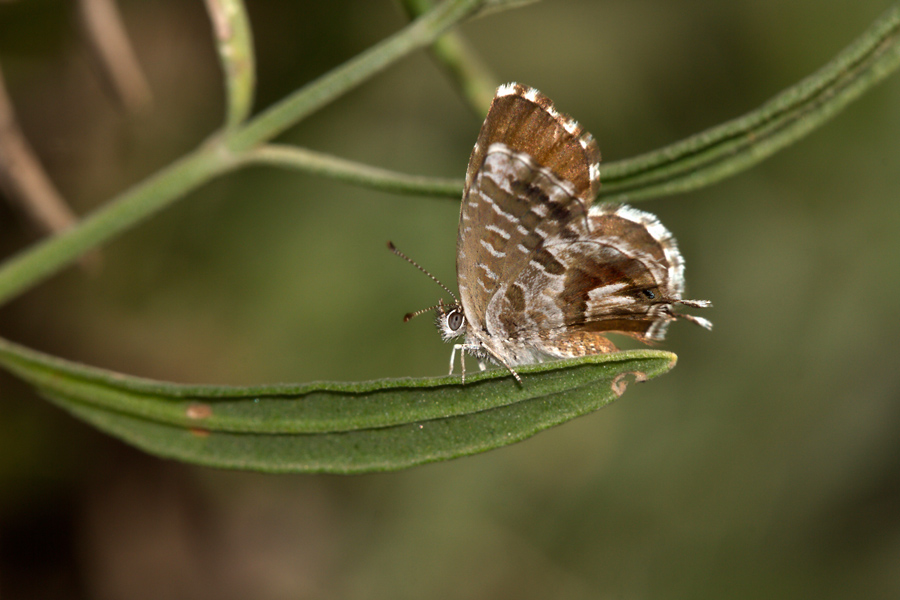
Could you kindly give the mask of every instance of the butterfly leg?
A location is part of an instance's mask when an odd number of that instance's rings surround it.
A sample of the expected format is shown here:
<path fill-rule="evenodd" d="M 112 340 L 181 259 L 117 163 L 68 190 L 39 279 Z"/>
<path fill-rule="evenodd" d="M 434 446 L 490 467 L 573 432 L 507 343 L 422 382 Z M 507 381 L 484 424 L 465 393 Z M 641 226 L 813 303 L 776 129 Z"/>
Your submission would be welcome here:
<path fill-rule="evenodd" d="M 450 366 L 450 373 L 452 376 L 454 369 L 454 359 L 457 352 L 459 352 L 460 358 L 462 383 L 465 383 L 466 374 L 465 361 L 465 352 L 468 351 L 478 356 L 483 347 L 477 344 L 455 344 L 451 353 Z M 483 361 L 479 360 L 478 362 L 479 366 L 482 371 L 486 368 Z"/>
<path fill-rule="evenodd" d="M 456 353 L 459 352 L 460 356 L 461 367 L 462 383 L 465 383 L 465 367 L 464 350 L 468 347 L 464 344 L 454 344 L 453 348 L 451 352 L 450 363 L 450 369 L 449 373 L 451 376 L 454 372 L 454 361 Z"/>
<path fill-rule="evenodd" d="M 484 348 L 491 357 L 505 367 L 514 377 L 519 384 L 523 383 L 521 378 L 519 375 L 505 359 L 499 356 L 487 348 Z M 479 359 L 479 365 L 483 371 L 485 366 L 483 361 Z"/>
<path fill-rule="evenodd" d="M 466 350 L 477 356 L 483 356 L 487 349 L 480 345 L 476 344 L 455 344 L 451 353 L 450 364 L 450 373 L 452 376 L 454 369 L 454 361 L 457 350 L 460 354 L 462 383 L 465 383 L 465 375 L 466 375 L 464 354 Z M 522 381 L 518 374 L 507 361 L 488 350 L 491 356 L 508 370 L 521 385 Z M 482 371 L 486 370 L 486 365 L 484 361 L 479 359 L 478 362 L 479 366 Z"/>
<path fill-rule="evenodd" d="M 503 365 L 513 375 L 516 380 L 520 385 L 523 383 L 521 378 L 517 372 L 504 360 L 497 357 Z"/>

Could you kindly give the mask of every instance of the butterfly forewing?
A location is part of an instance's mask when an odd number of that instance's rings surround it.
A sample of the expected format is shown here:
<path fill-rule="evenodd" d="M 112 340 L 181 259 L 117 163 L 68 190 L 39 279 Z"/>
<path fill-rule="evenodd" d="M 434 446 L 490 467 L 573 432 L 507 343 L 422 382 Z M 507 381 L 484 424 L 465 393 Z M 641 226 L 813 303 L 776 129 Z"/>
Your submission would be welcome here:
<path fill-rule="evenodd" d="M 502 87 L 495 98 L 470 159 L 459 226 L 457 265 L 458 283 L 470 330 L 475 335 L 493 335 L 491 328 L 484 332 L 489 305 L 505 297 L 516 306 L 522 290 L 508 286 L 531 261 L 549 271 L 559 273 L 563 267 L 543 247 L 547 240 L 562 236 L 573 240 L 587 233 L 586 212 L 599 186 L 599 151 L 594 140 L 570 119 L 563 121 L 548 99 L 533 89 L 511 84 Z M 496 317 L 499 306 L 491 312 Z"/>
<path fill-rule="evenodd" d="M 491 144 L 499 142 L 509 146 L 512 150 L 532 157 L 534 161 L 571 185 L 573 194 L 586 202 L 585 209 L 599 192 L 599 172 L 600 152 L 595 140 L 572 118 L 557 111 L 549 98 L 532 88 L 512 83 L 501 86 L 498 90 L 479 135 L 468 164 L 466 180 L 467 187 L 471 184 Z"/>

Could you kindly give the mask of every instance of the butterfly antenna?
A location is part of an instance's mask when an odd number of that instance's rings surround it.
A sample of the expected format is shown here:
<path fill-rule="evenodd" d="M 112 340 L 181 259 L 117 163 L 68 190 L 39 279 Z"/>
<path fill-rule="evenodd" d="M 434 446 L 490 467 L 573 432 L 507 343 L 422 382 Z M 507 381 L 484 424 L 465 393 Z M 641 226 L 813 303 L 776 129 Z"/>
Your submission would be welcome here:
<path fill-rule="evenodd" d="M 453 297 L 456 303 L 460 303 L 457 297 L 452 291 L 433 275 L 413 260 L 397 249 L 392 242 L 388 241 L 387 245 L 389 250 L 396 255 L 402 258 L 411 264 L 425 274 L 435 282 L 449 294 Z M 438 307 L 439 305 L 413 313 L 409 313 L 404 317 L 404 321 L 407 321 L 413 317 Z"/>
<path fill-rule="evenodd" d="M 407 322 L 413 318 L 422 314 L 429 312 L 438 308 L 442 305 L 438 304 L 433 306 L 415 311 L 415 312 L 408 313 L 403 317 L 403 321 Z"/>

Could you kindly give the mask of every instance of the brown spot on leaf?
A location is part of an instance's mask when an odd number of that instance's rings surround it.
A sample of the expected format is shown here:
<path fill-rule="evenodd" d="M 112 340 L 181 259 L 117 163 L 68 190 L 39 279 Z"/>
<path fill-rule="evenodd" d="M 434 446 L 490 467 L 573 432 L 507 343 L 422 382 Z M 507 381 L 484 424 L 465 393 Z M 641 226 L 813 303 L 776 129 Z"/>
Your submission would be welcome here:
<path fill-rule="evenodd" d="M 212 416 L 213 410 L 209 404 L 201 403 L 191 403 L 186 410 L 186 414 L 189 419 L 197 420 L 206 419 Z"/>
<path fill-rule="evenodd" d="M 647 373 L 635 371 L 631 372 L 621 373 L 615 377 L 611 385 L 612 390 L 618 398 L 625 392 L 628 383 L 627 378 L 628 375 L 632 375 L 635 382 L 642 382 L 648 380 Z"/>

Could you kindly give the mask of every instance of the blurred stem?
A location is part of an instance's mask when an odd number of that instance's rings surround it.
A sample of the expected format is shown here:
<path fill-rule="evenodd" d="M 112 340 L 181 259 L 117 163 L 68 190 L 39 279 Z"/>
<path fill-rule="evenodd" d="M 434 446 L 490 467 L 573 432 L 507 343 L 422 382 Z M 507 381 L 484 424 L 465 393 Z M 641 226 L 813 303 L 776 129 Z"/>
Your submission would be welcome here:
<path fill-rule="evenodd" d="M 233 129 L 246 120 L 252 109 L 255 81 L 255 61 L 253 47 L 252 33 L 244 4 L 241 0 L 204 0 L 213 26 L 217 50 L 223 71 L 226 94 L 226 129 Z"/>
<path fill-rule="evenodd" d="M 245 165 L 255 164 L 277 166 L 294 169 L 316 175 L 328 177 L 369 188 L 388 192 L 459 198 L 462 191 L 463 183 L 462 179 L 448 179 L 405 174 L 375 167 L 310 150 L 287 145 L 267 144 L 248 151 L 240 159 Z"/>
<path fill-rule="evenodd" d="M 318 166 L 312 155 L 288 154 L 282 150 L 261 150 L 254 156 L 247 153 L 411 51 L 434 42 L 440 34 L 479 4 L 479 0 L 447 0 L 391 37 L 291 95 L 246 124 L 215 138 L 168 168 L 105 205 L 66 232 L 38 243 L 0 265 L 0 304 L 74 261 L 87 250 L 99 245 L 140 222 L 213 177 L 248 162 L 278 163 L 362 182 L 403 187 L 408 191 L 423 180 L 391 174 L 393 184 L 383 171 L 361 169 L 354 175 L 350 164 L 318 157 Z M 694 189 L 739 172 L 807 134 L 900 66 L 900 6 L 895 5 L 832 62 L 750 114 L 657 151 L 605 167 L 603 199 L 634 200 Z M 459 188 L 446 180 L 426 180 L 425 189 L 459 197 Z"/>
<path fill-rule="evenodd" d="M 661 149 L 629 159 L 605 165 L 603 169 L 603 186 L 599 197 L 611 201 L 632 201 L 684 192 L 706 186 L 751 167 L 781 149 L 800 139 L 834 116 L 854 100 L 894 71 L 900 66 L 900 5 L 895 5 L 875 21 L 860 37 L 817 72 L 784 91 L 750 113 Z"/>
<path fill-rule="evenodd" d="M 6 260 L 0 268 L 0 303 L 11 298 L 72 262 L 89 249 L 97 246 L 134 225 L 231 167 L 232 161 L 206 147 L 188 155 L 110 202 L 84 219 L 77 225 L 53 237 L 38 243 Z"/>
<path fill-rule="evenodd" d="M 386 40 L 289 96 L 245 125 L 216 137 L 162 171 L 120 195 L 82 220 L 77 226 L 61 234 L 40 242 L 10 258 L 0 265 L 0 304 L 21 293 L 74 261 L 86 251 L 105 242 L 139 223 L 216 176 L 240 165 L 236 157 L 283 131 L 408 53 L 430 43 L 449 27 L 464 17 L 479 4 L 480 0 L 448 0 Z M 236 113 L 229 113 L 229 119 L 235 118 Z"/>
<path fill-rule="evenodd" d="M 605 201 L 638 201 L 698 189 L 749 168 L 779 150 L 802 138 L 832 117 L 863 93 L 900 67 L 900 6 L 895 6 L 880 17 L 860 37 L 817 72 L 782 92 L 755 110 L 743 116 L 658 150 L 632 158 L 603 165 L 600 198 Z M 303 150 L 293 151 L 287 148 L 267 148 L 247 157 L 249 161 L 277 164 L 384 190 L 459 198 L 462 192 L 462 181 L 420 177 L 386 171 Z M 403 0 L 407 3 L 420 3 L 427 0 Z"/>
<path fill-rule="evenodd" d="M 482 0 L 447 0 L 400 31 L 295 92 L 262 113 L 229 139 L 229 147 L 236 152 L 241 152 L 268 140 L 279 134 L 412 51 L 432 43 L 443 32 L 466 16 L 480 4 Z"/>
<path fill-rule="evenodd" d="M 11 99 L 7 94 L 3 73 L 0 69 L 0 189 L 4 190 L 10 202 L 17 204 L 26 215 L 42 230 L 48 233 L 58 232 L 72 227 L 77 218 L 47 174 L 19 126 Z"/>
<path fill-rule="evenodd" d="M 86 36 L 101 67 L 100 71 L 106 77 L 115 96 L 129 112 L 136 113 L 149 109 L 152 99 L 152 93 L 132 47 L 115 0 L 79 0 L 79 9 Z"/>
<path fill-rule="evenodd" d="M 429 50 L 434 60 L 443 67 L 470 107 L 479 118 L 483 118 L 489 108 L 498 84 L 486 65 L 459 32 L 451 31 L 438 38 L 431 46 Z M 401 0 L 401 4 L 409 17 L 413 18 L 431 9 L 434 4 L 433 0 Z"/>

